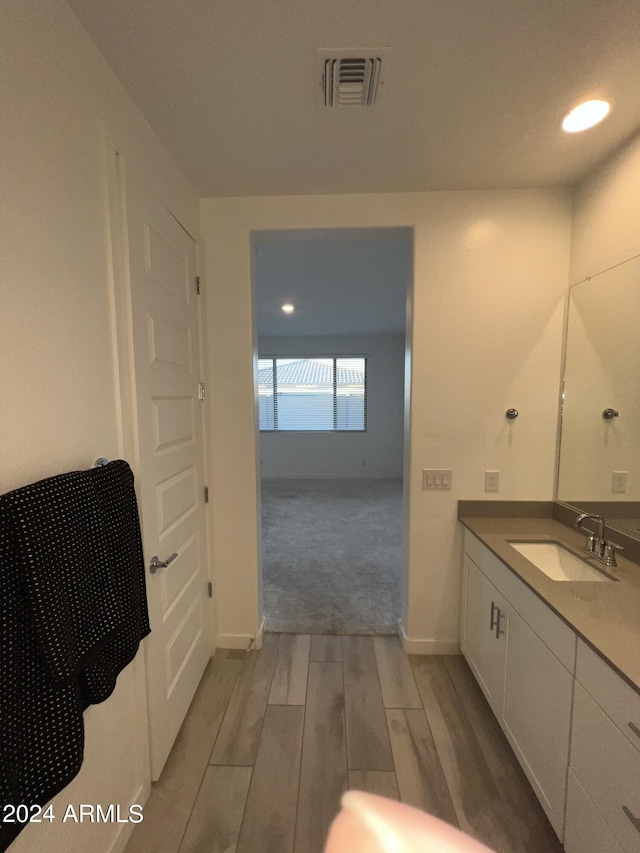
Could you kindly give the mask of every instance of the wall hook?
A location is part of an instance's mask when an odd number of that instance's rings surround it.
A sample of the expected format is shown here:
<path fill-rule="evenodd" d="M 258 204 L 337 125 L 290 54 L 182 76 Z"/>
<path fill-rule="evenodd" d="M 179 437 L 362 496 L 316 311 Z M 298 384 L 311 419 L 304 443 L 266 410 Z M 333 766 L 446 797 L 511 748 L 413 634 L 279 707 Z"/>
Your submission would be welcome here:
<path fill-rule="evenodd" d="M 611 408 L 607 408 L 603 410 L 602 415 L 604 419 L 611 420 L 614 418 L 619 416 L 619 411 Z"/>
<path fill-rule="evenodd" d="M 506 416 L 508 420 L 513 420 L 517 418 L 519 414 L 518 410 L 514 408 L 510 408 L 505 412 Z"/>
<path fill-rule="evenodd" d="M 109 464 L 109 460 L 105 457 L 98 457 L 95 461 L 93 467 L 101 467 L 105 466 Z"/>

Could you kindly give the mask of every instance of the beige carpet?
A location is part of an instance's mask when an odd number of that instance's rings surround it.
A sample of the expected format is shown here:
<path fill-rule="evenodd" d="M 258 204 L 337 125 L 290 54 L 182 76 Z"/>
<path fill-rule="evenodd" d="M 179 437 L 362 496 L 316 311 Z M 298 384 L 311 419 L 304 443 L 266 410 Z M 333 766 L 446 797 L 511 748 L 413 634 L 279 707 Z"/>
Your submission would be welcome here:
<path fill-rule="evenodd" d="M 267 630 L 282 632 L 340 634 L 395 634 L 400 613 L 400 586 L 402 519 L 402 484 L 400 480 L 266 480 L 262 481 L 262 532 L 264 612 L 267 618 Z"/>

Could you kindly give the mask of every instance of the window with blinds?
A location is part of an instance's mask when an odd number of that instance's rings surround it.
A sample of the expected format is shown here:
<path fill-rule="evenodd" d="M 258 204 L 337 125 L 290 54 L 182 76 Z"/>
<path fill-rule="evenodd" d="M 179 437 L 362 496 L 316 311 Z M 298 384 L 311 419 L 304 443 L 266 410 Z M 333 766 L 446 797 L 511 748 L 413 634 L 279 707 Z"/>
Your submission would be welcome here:
<path fill-rule="evenodd" d="M 260 357 L 258 362 L 259 426 L 261 431 L 367 431 L 366 378 L 366 357 Z"/>

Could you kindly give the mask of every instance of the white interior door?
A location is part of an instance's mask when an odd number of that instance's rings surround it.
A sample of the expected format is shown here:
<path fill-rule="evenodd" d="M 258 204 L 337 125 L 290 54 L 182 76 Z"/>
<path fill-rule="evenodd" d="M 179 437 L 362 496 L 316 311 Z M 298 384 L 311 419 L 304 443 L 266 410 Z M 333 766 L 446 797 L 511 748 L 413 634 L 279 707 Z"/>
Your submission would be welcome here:
<path fill-rule="evenodd" d="M 138 484 L 147 575 L 147 586 L 152 633 L 147 641 L 146 654 L 152 780 L 158 779 L 212 651 L 209 611 L 203 473 L 203 418 L 199 390 L 201 367 L 195 270 L 196 244 L 153 193 L 127 175 L 126 186 L 126 208 L 140 469 Z M 150 560 L 156 555 L 164 563 L 174 555 L 167 566 L 151 571 Z"/>

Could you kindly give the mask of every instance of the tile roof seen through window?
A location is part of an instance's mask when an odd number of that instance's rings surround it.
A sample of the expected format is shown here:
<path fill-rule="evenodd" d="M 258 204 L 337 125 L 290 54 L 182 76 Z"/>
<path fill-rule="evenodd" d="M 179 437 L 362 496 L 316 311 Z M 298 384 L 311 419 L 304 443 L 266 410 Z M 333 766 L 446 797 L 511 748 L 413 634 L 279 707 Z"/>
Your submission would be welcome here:
<path fill-rule="evenodd" d="M 283 360 L 287 363 L 277 363 L 277 381 L 279 387 L 312 386 L 321 386 L 332 387 L 333 379 L 333 365 L 324 361 L 318 361 L 311 359 L 303 359 L 295 361 Z M 337 386 L 364 386 L 365 371 L 356 369 L 337 366 Z M 273 374 L 272 366 L 262 367 L 258 370 L 259 385 L 263 387 L 271 387 Z M 356 359 L 360 362 L 364 365 L 364 359 Z"/>

